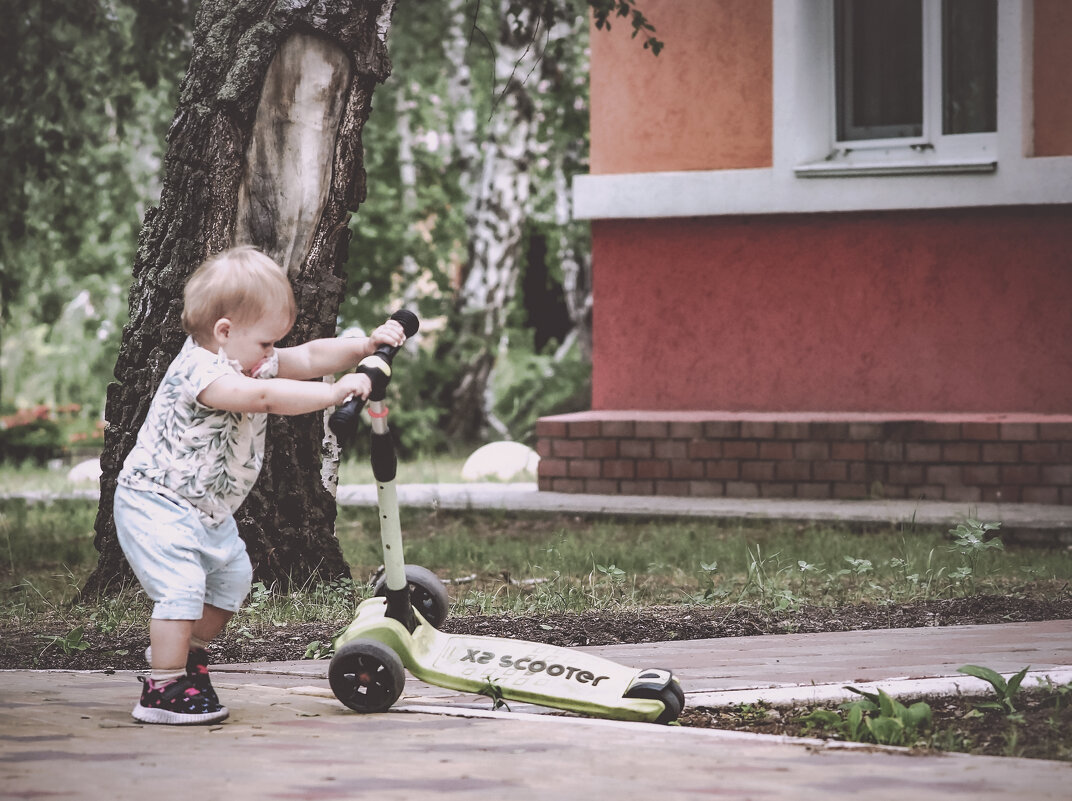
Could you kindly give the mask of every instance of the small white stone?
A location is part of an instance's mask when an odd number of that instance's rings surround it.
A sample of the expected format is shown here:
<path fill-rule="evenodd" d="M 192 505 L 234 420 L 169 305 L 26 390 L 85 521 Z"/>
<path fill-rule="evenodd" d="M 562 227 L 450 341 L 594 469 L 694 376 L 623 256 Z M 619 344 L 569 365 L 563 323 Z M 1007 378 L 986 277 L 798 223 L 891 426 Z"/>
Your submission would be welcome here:
<path fill-rule="evenodd" d="M 462 477 L 468 481 L 476 481 L 490 477 L 505 481 L 511 480 L 521 473 L 529 473 L 535 478 L 540 457 L 534 450 L 518 442 L 501 441 L 487 444 L 474 451 L 465 462 L 462 469 Z"/>
<path fill-rule="evenodd" d="M 71 468 L 67 475 L 67 480 L 72 483 L 88 483 L 99 482 L 102 472 L 99 459 L 92 459 L 80 463 Z"/>

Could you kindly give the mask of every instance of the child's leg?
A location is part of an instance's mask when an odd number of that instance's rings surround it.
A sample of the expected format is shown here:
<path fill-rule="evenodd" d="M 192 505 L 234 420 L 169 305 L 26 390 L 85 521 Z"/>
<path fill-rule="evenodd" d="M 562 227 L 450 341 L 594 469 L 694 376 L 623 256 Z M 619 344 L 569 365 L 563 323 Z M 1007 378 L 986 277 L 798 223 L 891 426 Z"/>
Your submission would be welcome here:
<path fill-rule="evenodd" d="M 175 678 L 186 673 L 186 667 L 191 637 L 195 622 L 191 620 L 172 620 L 153 618 L 150 622 L 151 664 L 154 679 L 163 679 L 165 672 L 173 673 Z"/>
<path fill-rule="evenodd" d="M 252 566 L 234 519 L 230 517 L 213 528 L 206 528 L 206 546 L 203 561 L 206 568 L 204 602 L 200 617 L 193 626 L 192 636 L 206 644 L 221 633 L 235 613 L 239 610 L 250 590 L 252 582 Z"/>
<path fill-rule="evenodd" d="M 147 595 L 156 602 L 150 625 L 153 673 L 145 682 L 139 702 L 132 712 L 134 718 L 145 723 L 184 724 L 207 723 L 224 719 L 229 713 L 214 696 L 204 692 L 191 680 L 187 670 L 188 652 L 194 624 L 202 616 L 205 597 L 205 570 L 200 553 L 204 529 L 199 517 L 191 507 L 156 493 L 136 491 L 119 486 L 115 498 L 115 519 L 119 542 L 128 561 Z"/>
<path fill-rule="evenodd" d="M 203 608 L 203 612 L 200 619 L 192 623 L 191 634 L 195 645 L 206 645 L 223 631 L 229 621 L 234 616 L 233 612 L 206 603 Z"/>
<path fill-rule="evenodd" d="M 206 569 L 204 602 L 200 618 L 192 623 L 189 654 L 185 666 L 188 678 L 199 691 L 212 701 L 220 703 L 208 672 L 209 656 L 206 649 L 210 641 L 222 632 L 249 592 L 252 579 L 252 567 L 233 517 L 214 527 L 206 527 L 202 562 Z"/>

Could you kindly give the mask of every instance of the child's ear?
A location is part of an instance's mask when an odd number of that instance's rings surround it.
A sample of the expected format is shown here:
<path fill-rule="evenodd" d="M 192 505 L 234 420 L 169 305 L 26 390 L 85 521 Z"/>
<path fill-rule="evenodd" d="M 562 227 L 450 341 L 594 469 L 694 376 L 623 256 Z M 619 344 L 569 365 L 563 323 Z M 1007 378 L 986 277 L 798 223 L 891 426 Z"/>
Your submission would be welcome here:
<path fill-rule="evenodd" d="M 231 321 L 227 318 L 220 318 L 215 322 L 213 329 L 213 336 L 218 343 L 223 343 L 228 339 L 232 326 Z"/>

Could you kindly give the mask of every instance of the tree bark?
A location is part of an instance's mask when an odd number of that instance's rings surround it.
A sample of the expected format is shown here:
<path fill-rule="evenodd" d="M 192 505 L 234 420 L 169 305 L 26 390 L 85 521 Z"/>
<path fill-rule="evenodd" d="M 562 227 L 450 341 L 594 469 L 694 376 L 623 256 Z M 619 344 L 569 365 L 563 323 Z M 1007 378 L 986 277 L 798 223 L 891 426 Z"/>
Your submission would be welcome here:
<path fill-rule="evenodd" d="M 391 71 L 385 44 L 395 0 L 345 0 L 298 2 L 203 0 L 195 24 L 193 53 L 171 129 L 160 205 L 146 214 L 133 267 L 130 312 L 107 401 L 100 502 L 95 528 L 99 560 L 83 591 L 92 595 L 118 586 L 131 575 L 116 541 L 112 505 L 119 469 L 133 445 L 159 381 L 185 339 L 180 322 L 183 286 L 188 275 L 208 256 L 242 240 L 260 246 L 288 269 L 298 305 L 298 318 L 284 346 L 333 335 L 343 288 L 342 269 L 348 237 L 347 218 L 366 197 L 360 133 L 370 112 L 373 90 Z M 236 516 L 258 580 L 286 588 L 350 574 L 333 531 L 336 512 L 333 496 L 321 483 L 322 414 L 269 419 L 265 462 L 260 479 Z"/>
<path fill-rule="evenodd" d="M 456 338 L 452 347 L 461 353 L 465 369 L 452 386 L 446 436 L 470 442 L 479 439 L 491 418 L 488 389 L 502 343 L 510 304 L 516 292 L 521 267 L 520 250 L 531 197 L 530 171 L 542 146 L 537 142 L 534 101 L 527 83 L 537 71 L 550 36 L 545 19 L 527 7 L 512 15 L 509 0 L 500 0 L 498 41 L 495 62 L 496 88 L 501 86 L 487 135 L 480 147 L 481 158 L 469 166 L 480 173 L 470 180 L 473 201 L 468 213 L 469 244 L 465 278 L 454 309 Z M 463 149 L 460 154 L 468 161 L 474 154 Z M 470 145 L 465 136 L 458 136 L 460 146 Z"/>

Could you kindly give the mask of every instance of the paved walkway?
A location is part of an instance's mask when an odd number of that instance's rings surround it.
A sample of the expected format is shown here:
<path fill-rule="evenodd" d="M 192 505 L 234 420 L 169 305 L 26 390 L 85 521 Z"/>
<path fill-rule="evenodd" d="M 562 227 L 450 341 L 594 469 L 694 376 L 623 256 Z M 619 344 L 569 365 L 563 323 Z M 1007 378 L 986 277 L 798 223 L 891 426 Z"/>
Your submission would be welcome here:
<path fill-rule="evenodd" d="M 97 799 L 416 799 L 426 795 L 480 801 L 614 798 L 618 801 L 706 798 L 828 800 L 865 796 L 869 799 L 1069 799 L 1072 764 L 958 755 L 915 755 L 902 750 L 718 731 L 562 717 L 524 706 L 493 713 L 487 698 L 450 692 L 409 679 L 404 696 L 389 713 L 363 717 L 344 708 L 332 695 L 326 681 L 327 661 L 214 666 L 215 684 L 233 714 L 223 725 L 183 728 L 139 725 L 128 716 L 140 688 L 133 673 L 8 671 L 0 673 L 0 798 Z M 955 670 L 971 662 L 1009 674 L 1031 665 L 1029 681 L 1072 682 L 1072 620 L 1035 623 L 735 638 L 582 649 L 637 667 L 668 666 L 680 677 L 689 706 L 839 697 L 846 683 L 907 695 L 988 688 Z M 672 514 L 868 523 L 953 524 L 967 514 L 1034 531 L 1072 532 L 1072 508 L 940 504 L 760 502 L 701 499 L 616 498 L 537 493 L 533 484 L 400 486 L 402 504 L 649 515 Z M 374 504 L 371 488 L 343 487 L 339 494 L 341 503 Z"/>
<path fill-rule="evenodd" d="M 128 715 L 139 690 L 132 673 L 10 671 L 0 674 L 0 798 L 145 799 L 231 798 L 236 799 L 416 799 L 425 794 L 470 799 L 682 799 L 702 797 L 824 799 L 856 798 L 863 790 L 870 799 L 1067 799 L 1072 764 L 958 755 L 914 755 L 905 751 L 727 732 L 559 717 L 516 705 L 512 712 L 492 712 L 487 698 L 450 692 L 409 679 L 404 696 L 389 713 L 365 717 L 348 711 L 332 695 L 326 681 L 327 661 L 214 666 L 215 684 L 233 713 L 225 724 L 184 729 L 136 725 Z M 1072 620 L 1004 625 L 753 637 L 584 648 L 631 666 L 671 666 L 680 676 L 689 706 L 735 703 L 759 698 L 826 697 L 846 683 L 879 686 L 892 693 L 968 690 L 976 681 L 955 672 L 962 663 L 982 664 L 1008 674 L 1031 664 L 1033 680 L 1072 681 Z"/>

